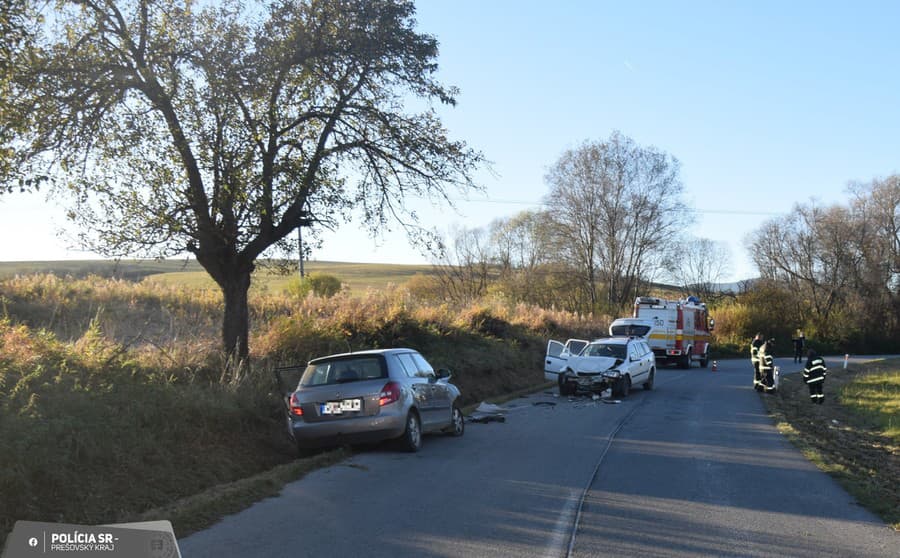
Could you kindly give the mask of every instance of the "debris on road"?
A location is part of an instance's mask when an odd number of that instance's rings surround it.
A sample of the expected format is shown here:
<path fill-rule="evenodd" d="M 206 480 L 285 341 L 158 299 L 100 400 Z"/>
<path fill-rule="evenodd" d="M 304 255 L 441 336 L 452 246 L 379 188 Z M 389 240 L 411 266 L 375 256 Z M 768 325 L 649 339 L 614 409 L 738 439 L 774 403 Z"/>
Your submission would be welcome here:
<path fill-rule="evenodd" d="M 479 423 L 500 422 L 505 422 L 506 419 L 504 415 L 496 414 L 494 415 L 490 415 L 472 416 L 468 418 L 469 422 Z"/>
<path fill-rule="evenodd" d="M 496 422 L 505 422 L 505 416 L 502 414 L 509 410 L 498 405 L 485 402 L 481 402 L 468 419 L 469 422 L 481 423 Z"/>

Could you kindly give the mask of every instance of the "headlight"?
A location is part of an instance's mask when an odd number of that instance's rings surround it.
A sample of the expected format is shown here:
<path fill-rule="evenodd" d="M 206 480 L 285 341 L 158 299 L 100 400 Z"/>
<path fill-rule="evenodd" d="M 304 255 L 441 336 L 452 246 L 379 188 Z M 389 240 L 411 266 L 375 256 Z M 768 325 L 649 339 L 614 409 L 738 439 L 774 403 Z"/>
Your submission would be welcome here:
<path fill-rule="evenodd" d="M 621 372 L 619 370 L 611 369 L 603 373 L 603 376 L 607 377 L 618 378 L 621 376 Z"/>

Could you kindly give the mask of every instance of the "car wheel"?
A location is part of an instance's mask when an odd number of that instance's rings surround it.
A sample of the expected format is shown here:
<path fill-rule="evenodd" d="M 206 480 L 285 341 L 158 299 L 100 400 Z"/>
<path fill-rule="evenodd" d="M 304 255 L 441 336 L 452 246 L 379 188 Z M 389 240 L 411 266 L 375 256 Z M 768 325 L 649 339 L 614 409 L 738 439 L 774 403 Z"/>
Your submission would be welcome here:
<path fill-rule="evenodd" d="M 574 390 L 565 379 L 565 372 L 558 373 L 558 388 L 560 396 L 566 396 L 574 394 Z"/>
<path fill-rule="evenodd" d="M 612 395 L 616 397 L 621 397 L 623 398 L 628 396 L 630 392 L 631 382 L 630 377 L 624 376 L 615 381 L 612 387 Z"/>
<path fill-rule="evenodd" d="M 465 423 L 465 419 L 460 409 L 454 403 L 452 410 L 452 424 L 444 432 L 452 436 L 457 437 L 464 435 Z"/>
<path fill-rule="evenodd" d="M 655 369 L 651 368 L 649 376 L 648 381 L 643 384 L 644 391 L 645 390 L 652 390 L 653 388 L 654 381 L 655 377 Z"/>
<path fill-rule="evenodd" d="M 406 423 L 406 428 L 403 434 L 400 438 L 400 445 L 405 451 L 412 452 L 416 452 L 421 448 L 422 442 L 422 435 L 420 419 L 415 411 L 410 410 L 407 416 Z"/>

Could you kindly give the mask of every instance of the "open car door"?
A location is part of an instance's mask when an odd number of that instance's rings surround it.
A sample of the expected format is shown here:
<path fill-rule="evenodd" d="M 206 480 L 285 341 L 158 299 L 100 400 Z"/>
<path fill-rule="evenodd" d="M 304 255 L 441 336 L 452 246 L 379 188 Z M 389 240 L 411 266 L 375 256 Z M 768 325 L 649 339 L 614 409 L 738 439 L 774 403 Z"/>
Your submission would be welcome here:
<path fill-rule="evenodd" d="M 282 397 L 282 401 L 287 410 L 290 406 L 290 400 L 291 394 L 295 391 L 306 368 L 306 365 L 295 365 L 276 368 L 274 370 L 279 392 Z"/>
<path fill-rule="evenodd" d="M 569 357 L 579 354 L 589 342 L 585 340 L 573 339 L 569 339 L 564 345 L 561 341 L 551 340 L 548 342 L 545 360 L 545 380 L 550 381 L 557 381 L 558 375 L 565 370 Z"/>

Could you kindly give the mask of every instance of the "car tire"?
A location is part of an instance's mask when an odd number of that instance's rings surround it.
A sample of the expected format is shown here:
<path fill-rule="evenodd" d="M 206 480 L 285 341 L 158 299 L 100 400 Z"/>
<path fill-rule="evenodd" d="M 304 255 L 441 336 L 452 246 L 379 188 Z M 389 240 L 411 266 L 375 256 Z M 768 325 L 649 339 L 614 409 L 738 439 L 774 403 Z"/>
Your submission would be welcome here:
<path fill-rule="evenodd" d="M 643 389 L 648 391 L 653 389 L 653 387 L 655 376 L 655 369 L 651 368 L 649 375 L 648 381 L 644 383 L 643 384 Z"/>
<path fill-rule="evenodd" d="M 422 442 L 422 432 L 421 423 L 418 415 L 414 410 L 410 410 L 406 419 L 406 427 L 404 432 L 399 439 L 400 445 L 402 449 L 408 452 L 413 453 L 417 452 L 421 448 Z"/>
<path fill-rule="evenodd" d="M 679 364 L 680 368 L 685 369 L 689 369 L 691 366 L 691 362 L 692 354 L 690 348 L 685 355 L 680 359 Z"/>
<path fill-rule="evenodd" d="M 624 398 L 628 396 L 630 392 L 631 385 L 631 381 L 629 376 L 624 376 L 615 381 L 612 390 L 612 396 Z"/>
<path fill-rule="evenodd" d="M 702 358 L 699 362 L 701 368 L 707 368 L 709 360 L 709 358 L 708 349 L 704 354 Z"/>
<path fill-rule="evenodd" d="M 558 390 L 560 396 L 568 396 L 574 394 L 574 390 L 570 387 L 569 383 L 565 379 L 565 372 L 558 373 Z"/>
<path fill-rule="evenodd" d="M 450 436 L 459 437 L 463 436 L 465 428 L 465 418 L 458 406 L 454 404 L 452 409 L 451 420 L 451 425 L 443 431 Z"/>

